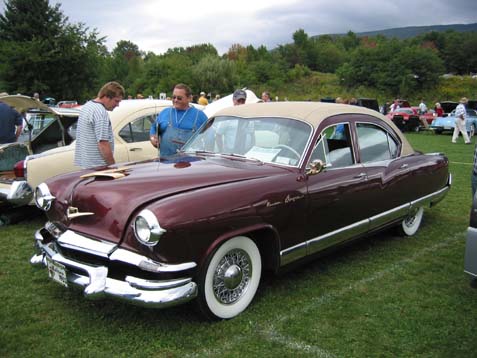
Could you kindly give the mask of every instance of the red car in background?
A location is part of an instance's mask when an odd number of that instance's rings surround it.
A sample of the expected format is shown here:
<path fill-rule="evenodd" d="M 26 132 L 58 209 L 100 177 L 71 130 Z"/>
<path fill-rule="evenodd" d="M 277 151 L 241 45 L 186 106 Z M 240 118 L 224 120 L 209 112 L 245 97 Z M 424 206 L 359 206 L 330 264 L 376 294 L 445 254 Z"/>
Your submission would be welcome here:
<path fill-rule="evenodd" d="M 78 107 L 79 105 L 77 101 L 67 100 L 66 101 L 62 101 L 58 102 L 57 106 L 61 108 L 71 108 Z"/>
<path fill-rule="evenodd" d="M 418 131 L 421 125 L 420 118 L 418 112 L 411 107 L 401 107 L 395 111 L 387 113 L 387 117 L 394 122 L 394 123 L 402 132 L 409 131 Z"/>

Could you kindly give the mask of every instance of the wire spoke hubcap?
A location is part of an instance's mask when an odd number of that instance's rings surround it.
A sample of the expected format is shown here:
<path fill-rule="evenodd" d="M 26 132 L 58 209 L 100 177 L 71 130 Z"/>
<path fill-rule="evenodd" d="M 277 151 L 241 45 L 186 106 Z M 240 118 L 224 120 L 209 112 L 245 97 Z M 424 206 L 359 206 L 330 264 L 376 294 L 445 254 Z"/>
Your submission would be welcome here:
<path fill-rule="evenodd" d="M 252 269 L 251 260 L 248 254 L 243 250 L 239 249 L 235 249 L 224 255 L 218 264 L 214 273 L 213 282 L 213 288 L 214 294 L 218 301 L 224 304 L 232 304 L 239 300 L 247 289 L 252 275 Z"/>

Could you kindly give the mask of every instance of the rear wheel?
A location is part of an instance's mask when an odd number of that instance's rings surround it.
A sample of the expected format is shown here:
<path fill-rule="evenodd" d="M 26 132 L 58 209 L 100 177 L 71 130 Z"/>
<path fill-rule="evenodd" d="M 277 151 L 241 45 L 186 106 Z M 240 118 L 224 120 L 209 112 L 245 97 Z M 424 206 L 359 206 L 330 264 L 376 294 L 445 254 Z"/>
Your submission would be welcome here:
<path fill-rule="evenodd" d="M 249 238 L 242 236 L 238 236 L 227 241 L 218 248 L 208 259 L 201 272 L 199 279 L 199 292 L 198 303 L 200 311 L 207 317 L 213 319 L 227 319 L 235 317 L 246 309 L 251 302 L 257 290 L 260 279 L 262 267 L 260 253 L 255 243 Z"/>
<path fill-rule="evenodd" d="M 442 134 L 443 130 L 439 129 L 437 129 L 436 128 L 435 133 L 439 135 Z"/>
<path fill-rule="evenodd" d="M 423 207 L 418 207 L 413 209 L 409 215 L 405 217 L 399 226 L 399 231 L 402 236 L 413 236 L 418 230 L 422 221 L 424 209 Z"/>

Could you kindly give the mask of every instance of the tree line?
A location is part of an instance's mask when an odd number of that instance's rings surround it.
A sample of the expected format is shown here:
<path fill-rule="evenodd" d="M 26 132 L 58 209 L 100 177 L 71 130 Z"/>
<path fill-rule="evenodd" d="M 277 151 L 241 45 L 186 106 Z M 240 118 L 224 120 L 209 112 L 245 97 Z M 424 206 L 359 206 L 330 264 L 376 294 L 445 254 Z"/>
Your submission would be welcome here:
<path fill-rule="evenodd" d="M 48 0 L 6 0 L 4 13 L 0 15 L 0 92 L 31 94 L 38 91 L 42 97 L 50 96 L 60 99 L 75 99 L 82 101 L 94 97 L 98 88 L 105 82 L 113 80 L 119 81 L 130 95 L 158 96 L 161 92 L 169 93 L 174 84 L 180 82 L 189 84 L 195 92 L 230 93 L 236 88 L 247 87 L 260 91 L 264 89 L 277 90 L 316 73 L 330 73 L 335 74 L 340 86 L 349 90 L 365 87 L 371 88 L 391 94 L 411 97 L 417 93 L 434 88 L 439 82 L 439 77 L 446 72 L 460 75 L 477 72 L 477 32 L 432 32 L 403 40 L 381 36 L 359 37 L 351 31 L 342 36 L 327 35 L 311 37 L 301 28 L 293 33 L 293 42 L 272 49 L 235 44 L 223 55 L 219 55 L 214 46 L 208 43 L 170 49 L 162 54 L 142 51 L 136 44 L 126 40 L 119 41 L 111 52 L 105 47 L 105 37 L 81 23 L 72 24 L 63 13 L 60 4 L 51 5 Z"/>

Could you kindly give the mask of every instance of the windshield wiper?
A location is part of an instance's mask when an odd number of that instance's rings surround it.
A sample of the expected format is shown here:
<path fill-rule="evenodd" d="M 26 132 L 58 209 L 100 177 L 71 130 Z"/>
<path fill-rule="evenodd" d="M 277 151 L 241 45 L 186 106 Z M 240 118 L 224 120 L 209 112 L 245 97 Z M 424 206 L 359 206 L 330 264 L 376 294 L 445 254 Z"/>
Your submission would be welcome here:
<path fill-rule="evenodd" d="M 245 156 L 245 155 L 234 153 L 220 153 L 220 155 L 225 156 L 229 156 L 244 159 L 255 161 L 262 163 L 262 161 L 256 158 L 250 157 Z"/>

